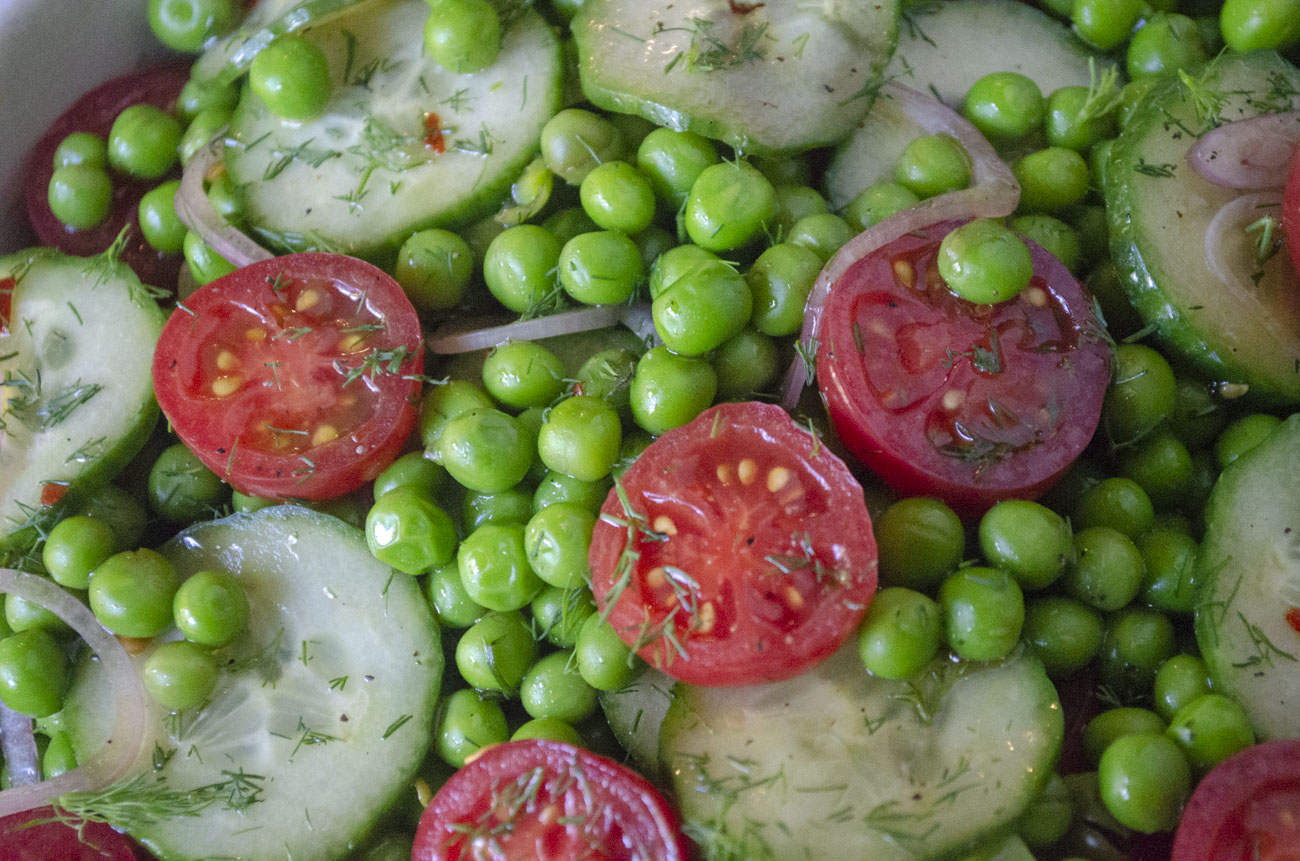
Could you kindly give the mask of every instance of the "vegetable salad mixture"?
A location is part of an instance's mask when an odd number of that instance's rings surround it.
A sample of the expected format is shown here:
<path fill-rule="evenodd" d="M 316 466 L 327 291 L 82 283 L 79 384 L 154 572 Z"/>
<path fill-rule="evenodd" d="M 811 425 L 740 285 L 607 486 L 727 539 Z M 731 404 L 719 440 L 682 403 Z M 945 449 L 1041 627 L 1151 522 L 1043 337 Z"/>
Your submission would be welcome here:
<path fill-rule="evenodd" d="M 5 859 L 704 859 L 1296 859 L 1300 838 L 1300 0 L 427 0 L 148 0 L 148 26 L 175 58 L 99 85 L 66 109 L 29 153 L 23 177 L 32 246 L 0 257 L 0 854 Z"/>

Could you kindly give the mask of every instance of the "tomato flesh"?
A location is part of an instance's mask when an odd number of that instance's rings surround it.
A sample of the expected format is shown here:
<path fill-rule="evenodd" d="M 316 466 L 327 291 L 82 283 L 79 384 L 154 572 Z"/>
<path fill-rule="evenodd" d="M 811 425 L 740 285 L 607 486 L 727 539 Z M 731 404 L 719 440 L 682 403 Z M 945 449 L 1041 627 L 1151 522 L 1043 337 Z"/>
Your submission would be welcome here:
<path fill-rule="evenodd" d="M 490 747 L 449 779 L 426 808 L 419 825 L 412 852 L 413 861 L 503 861 L 526 858 L 541 861 L 678 861 L 688 857 L 675 814 L 660 794 L 645 778 L 617 763 L 568 744 L 542 740 L 524 740 Z"/>
<path fill-rule="evenodd" d="M 902 495 L 938 495 L 962 514 L 976 514 L 1007 497 L 1033 498 L 1049 488 L 1089 442 L 1096 428 L 1109 375 L 1109 349 L 1090 299 L 1064 266 L 1031 242 L 1035 273 L 1028 288 L 1015 299 L 995 305 L 975 305 L 954 295 L 938 275 L 936 261 L 940 240 L 960 222 L 948 222 L 903 236 L 856 262 L 837 282 L 826 302 L 817 360 L 818 381 L 835 427 L 849 449 Z"/>
<path fill-rule="evenodd" d="M 203 462 L 243 493 L 262 497 L 320 499 L 348 492 L 376 475 L 396 455 L 413 427 L 423 358 L 417 315 L 399 286 L 382 271 L 351 257 L 309 253 L 277 258 L 248 266 L 201 288 L 174 311 L 161 336 L 154 360 L 154 381 L 159 404 L 177 432 Z"/>
<path fill-rule="evenodd" d="M 49 861 L 56 858 L 62 861 L 143 861 L 152 857 L 129 839 L 103 823 L 87 822 L 76 826 L 59 821 L 53 808 L 44 807 L 0 818 L 0 857 L 8 861 Z"/>
<path fill-rule="evenodd" d="M 1292 159 L 1288 176 L 1284 187 L 1282 221 L 1283 228 L 1290 255 L 1296 270 L 1300 273 L 1300 147 L 1298 147 Z"/>
<path fill-rule="evenodd" d="M 1178 861 L 1300 861 L 1300 740 L 1288 739 L 1270 741 L 1247 748 L 1219 764 L 1198 785 L 1186 807 L 1174 841 L 1172 860 Z"/>
<path fill-rule="evenodd" d="M 79 98 L 49 127 L 30 152 L 26 165 L 24 194 L 28 219 L 40 243 L 77 256 L 90 256 L 107 250 L 125 226 L 131 226 L 119 258 L 133 269 L 144 283 L 168 289 L 174 288 L 182 258 L 180 254 L 163 254 L 150 247 L 138 225 L 138 207 L 141 197 L 163 180 L 147 181 L 112 172 L 113 192 L 109 216 L 99 226 L 86 230 L 75 230 L 62 223 L 48 208 L 48 186 L 54 170 L 53 154 L 64 138 L 75 132 L 88 132 L 107 139 L 114 120 L 121 111 L 135 104 L 148 104 L 173 113 L 179 93 L 189 77 L 188 63 L 167 63 L 138 70 L 102 84 Z"/>
<path fill-rule="evenodd" d="M 590 554 L 595 598 L 619 635 L 648 661 L 674 677 L 693 684 L 730 685 L 791 678 L 832 654 L 857 625 L 876 587 L 876 548 L 861 488 L 845 465 L 778 407 L 754 402 L 715 406 L 684 427 L 667 432 L 646 449 L 607 498 L 594 531 Z"/>

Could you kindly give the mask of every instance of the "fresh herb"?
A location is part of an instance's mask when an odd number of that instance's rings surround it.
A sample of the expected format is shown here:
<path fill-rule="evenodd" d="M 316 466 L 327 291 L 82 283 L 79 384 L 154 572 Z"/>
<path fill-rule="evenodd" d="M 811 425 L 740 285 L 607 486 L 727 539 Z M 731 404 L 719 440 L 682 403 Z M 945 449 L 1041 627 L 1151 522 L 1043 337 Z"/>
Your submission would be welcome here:
<path fill-rule="evenodd" d="M 1225 95 L 1207 86 L 1204 77 L 1194 77 L 1180 68 L 1177 75 L 1187 90 L 1199 121 L 1205 125 L 1205 130 L 1218 127 L 1222 123 L 1221 114 L 1225 101 Z"/>
<path fill-rule="evenodd" d="M 1149 177 L 1158 178 L 1169 178 L 1174 176 L 1174 172 L 1176 165 L 1171 163 L 1151 164 L 1146 162 L 1144 158 L 1139 157 L 1138 162 L 1134 169 L 1138 173 Z"/>
<path fill-rule="evenodd" d="M 736 68 L 752 62 L 764 59 L 764 45 L 773 38 L 768 34 L 769 22 L 746 22 L 732 41 L 725 40 L 717 31 L 718 23 L 707 18 L 692 16 L 687 19 L 688 26 L 668 29 L 689 32 L 690 43 L 688 48 L 675 54 L 664 69 L 666 74 L 680 63 L 686 70 L 705 72 Z"/>
<path fill-rule="evenodd" d="M 402 366 L 409 360 L 411 353 L 405 344 L 386 350 L 375 349 L 368 353 L 357 366 L 347 367 L 339 360 L 334 360 L 334 369 L 343 375 L 342 387 L 346 388 L 350 384 L 364 377 L 372 381 L 382 374 L 395 375 L 400 373 Z"/>
<path fill-rule="evenodd" d="M 237 771 L 222 770 L 224 780 L 187 790 L 174 790 L 160 774 L 145 772 L 119 781 L 99 791 L 69 793 L 57 798 L 56 819 L 76 828 L 83 822 L 105 823 L 122 830 L 136 830 L 157 822 L 186 817 L 197 817 L 217 802 L 223 802 L 223 809 L 241 812 L 262 800 L 264 776 L 248 774 L 241 768 Z"/>
<path fill-rule="evenodd" d="M 398 718 L 391 724 L 386 729 L 381 738 L 385 741 L 390 737 L 409 721 L 413 719 L 412 714 L 404 714 Z"/>

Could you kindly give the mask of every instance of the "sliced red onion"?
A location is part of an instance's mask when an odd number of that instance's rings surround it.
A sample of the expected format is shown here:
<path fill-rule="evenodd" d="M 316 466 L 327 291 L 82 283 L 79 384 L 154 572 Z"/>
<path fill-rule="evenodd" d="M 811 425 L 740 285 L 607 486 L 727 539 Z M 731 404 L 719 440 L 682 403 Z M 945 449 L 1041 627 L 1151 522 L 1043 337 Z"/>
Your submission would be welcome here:
<path fill-rule="evenodd" d="M 114 723 L 107 743 L 75 769 L 44 781 L 0 791 L 0 818 L 53 803 L 59 796 L 72 792 L 96 791 L 122 778 L 140 755 L 144 741 L 145 708 L 144 693 L 138 676 L 123 646 L 100 625 L 89 609 L 53 582 L 34 575 L 0 567 L 0 593 L 16 595 L 51 611 L 76 631 L 96 654 L 107 674 L 113 693 Z"/>
<path fill-rule="evenodd" d="M 455 354 L 493 348 L 508 341 L 535 340 L 603 328 L 622 322 L 639 335 L 645 337 L 642 332 L 649 315 L 649 305 L 630 305 L 619 304 L 587 307 L 523 321 L 497 325 L 488 325 L 482 320 L 464 322 L 437 330 L 425 340 L 431 352 L 442 354 Z"/>
<path fill-rule="evenodd" d="M 801 342 L 809 359 L 815 354 L 822 307 L 834 284 L 858 260 L 903 235 L 946 220 L 1005 216 L 1014 211 L 1019 199 L 1019 186 L 1007 164 L 1000 159 L 992 146 L 973 125 L 937 100 L 891 81 L 881 88 L 879 97 L 894 99 L 909 118 L 928 134 L 946 133 L 959 141 L 972 160 L 972 178 L 970 187 L 929 198 L 870 227 L 846 243 L 822 270 L 807 300 Z M 803 357 L 797 357 L 787 371 L 783 387 L 782 404 L 790 411 L 797 404 L 807 379 L 807 370 Z"/>
<path fill-rule="evenodd" d="M 175 199 L 175 208 L 178 216 L 185 225 L 196 233 L 219 255 L 237 268 L 271 258 L 274 254 L 261 246 L 245 234 L 233 227 L 216 211 L 204 189 L 204 180 L 209 171 L 220 162 L 224 148 L 224 134 L 218 134 L 214 139 L 195 153 L 184 167 L 180 188 Z"/>
<path fill-rule="evenodd" d="M 0 749 L 3 753 L 4 762 L 9 774 L 11 786 L 22 786 L 37 783 L 41 780 L 37 749 L 34 736 L 32 719 L 9 708 L 0 701 Z"/>
<path fill-rule="evenodd" d="M 1223 187 L 1245 189 L 1280 189 L 1285 183 L 1292 157 L 1300 143 L 1300 111 L 1257 116 L 1224 124 L 1204 134 L 1188 152 L 1186 158 L 1190 166 L 1207 181 Z"/>
<path fill-rule="evenodd" d="M 1207 267 L 1241 302 L 1258 302 L 1257 289 L 1250 276 L 1259 268 L 1256 258 L 1258 245 L 1257 235 L 1248 233 L 1247 227 L 1267 215 L 1280 216 L 1282 197 L 1281 191 L 1264 191 L 1239 196 L 1223 206 L 1213 217 L 1206 229 L 1204 244 Z M 1291 267 L 1281 267 L 1288 273 Z M 1280 222 L 1276 229 L 1281 232 Z"/>

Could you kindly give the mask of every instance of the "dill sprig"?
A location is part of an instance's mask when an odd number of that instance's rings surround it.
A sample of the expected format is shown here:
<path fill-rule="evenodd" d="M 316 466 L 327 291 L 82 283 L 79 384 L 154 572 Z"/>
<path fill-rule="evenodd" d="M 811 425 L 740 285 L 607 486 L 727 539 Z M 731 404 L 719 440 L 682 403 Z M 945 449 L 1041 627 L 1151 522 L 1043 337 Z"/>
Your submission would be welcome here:
<path fill-rule="evenodd" d="M 1078 122 L 1083 123 L 1107 116 L 1119 107 L 1121 98 L 1118 67 L 1112 64 L 1098 75 L 1095 58 L 1089 57 L 1089 84 L 1085 100 L 1077 115 Z"/>
<path fill-rule="evenodd" d="M 1205 82 L 1204 77 L 1195 77 L 1180 68 L 1178 75 L 1192 101 L 1198 120 L 1206 126 L 1206 130 L 1217 127 L 1222 124 L 1221 115 L 1226 95 L 1213 89 Z"/>
<path fill-rule="evenodd" d="M 236 771 L 222 770 L 223 780 L 188 790 L 175 790 L 162 775 L 149 771 L 125 778 L 98 791 L 69 793 L 58 797 L 55 818 L 75 827 L 86 822 L 99 822 L 124 830 L 137 829 L 159 821 L 198 816 L 220 801 L 227 810 L 242 812 L 262 800 L 264 776 L 246 773 L 241 767 Z"/>
<path fill-rule="evenodd" d="M 690 46 L 684 51 L 678 51 L 664 69 L 666 74 L 679 64 L 689 71 L 709 72 L 718 70 L 731 69 L 765 58 L 763 50 L 765 41 L 770 40 L 768 22 L 745 22 L 732 43 L 727 42 L 716 32 L 717 22 L 703 17 L 692 16 L 687 19 L 689 26 L 671 29 L 688 32 L 690 36 Z"/>

